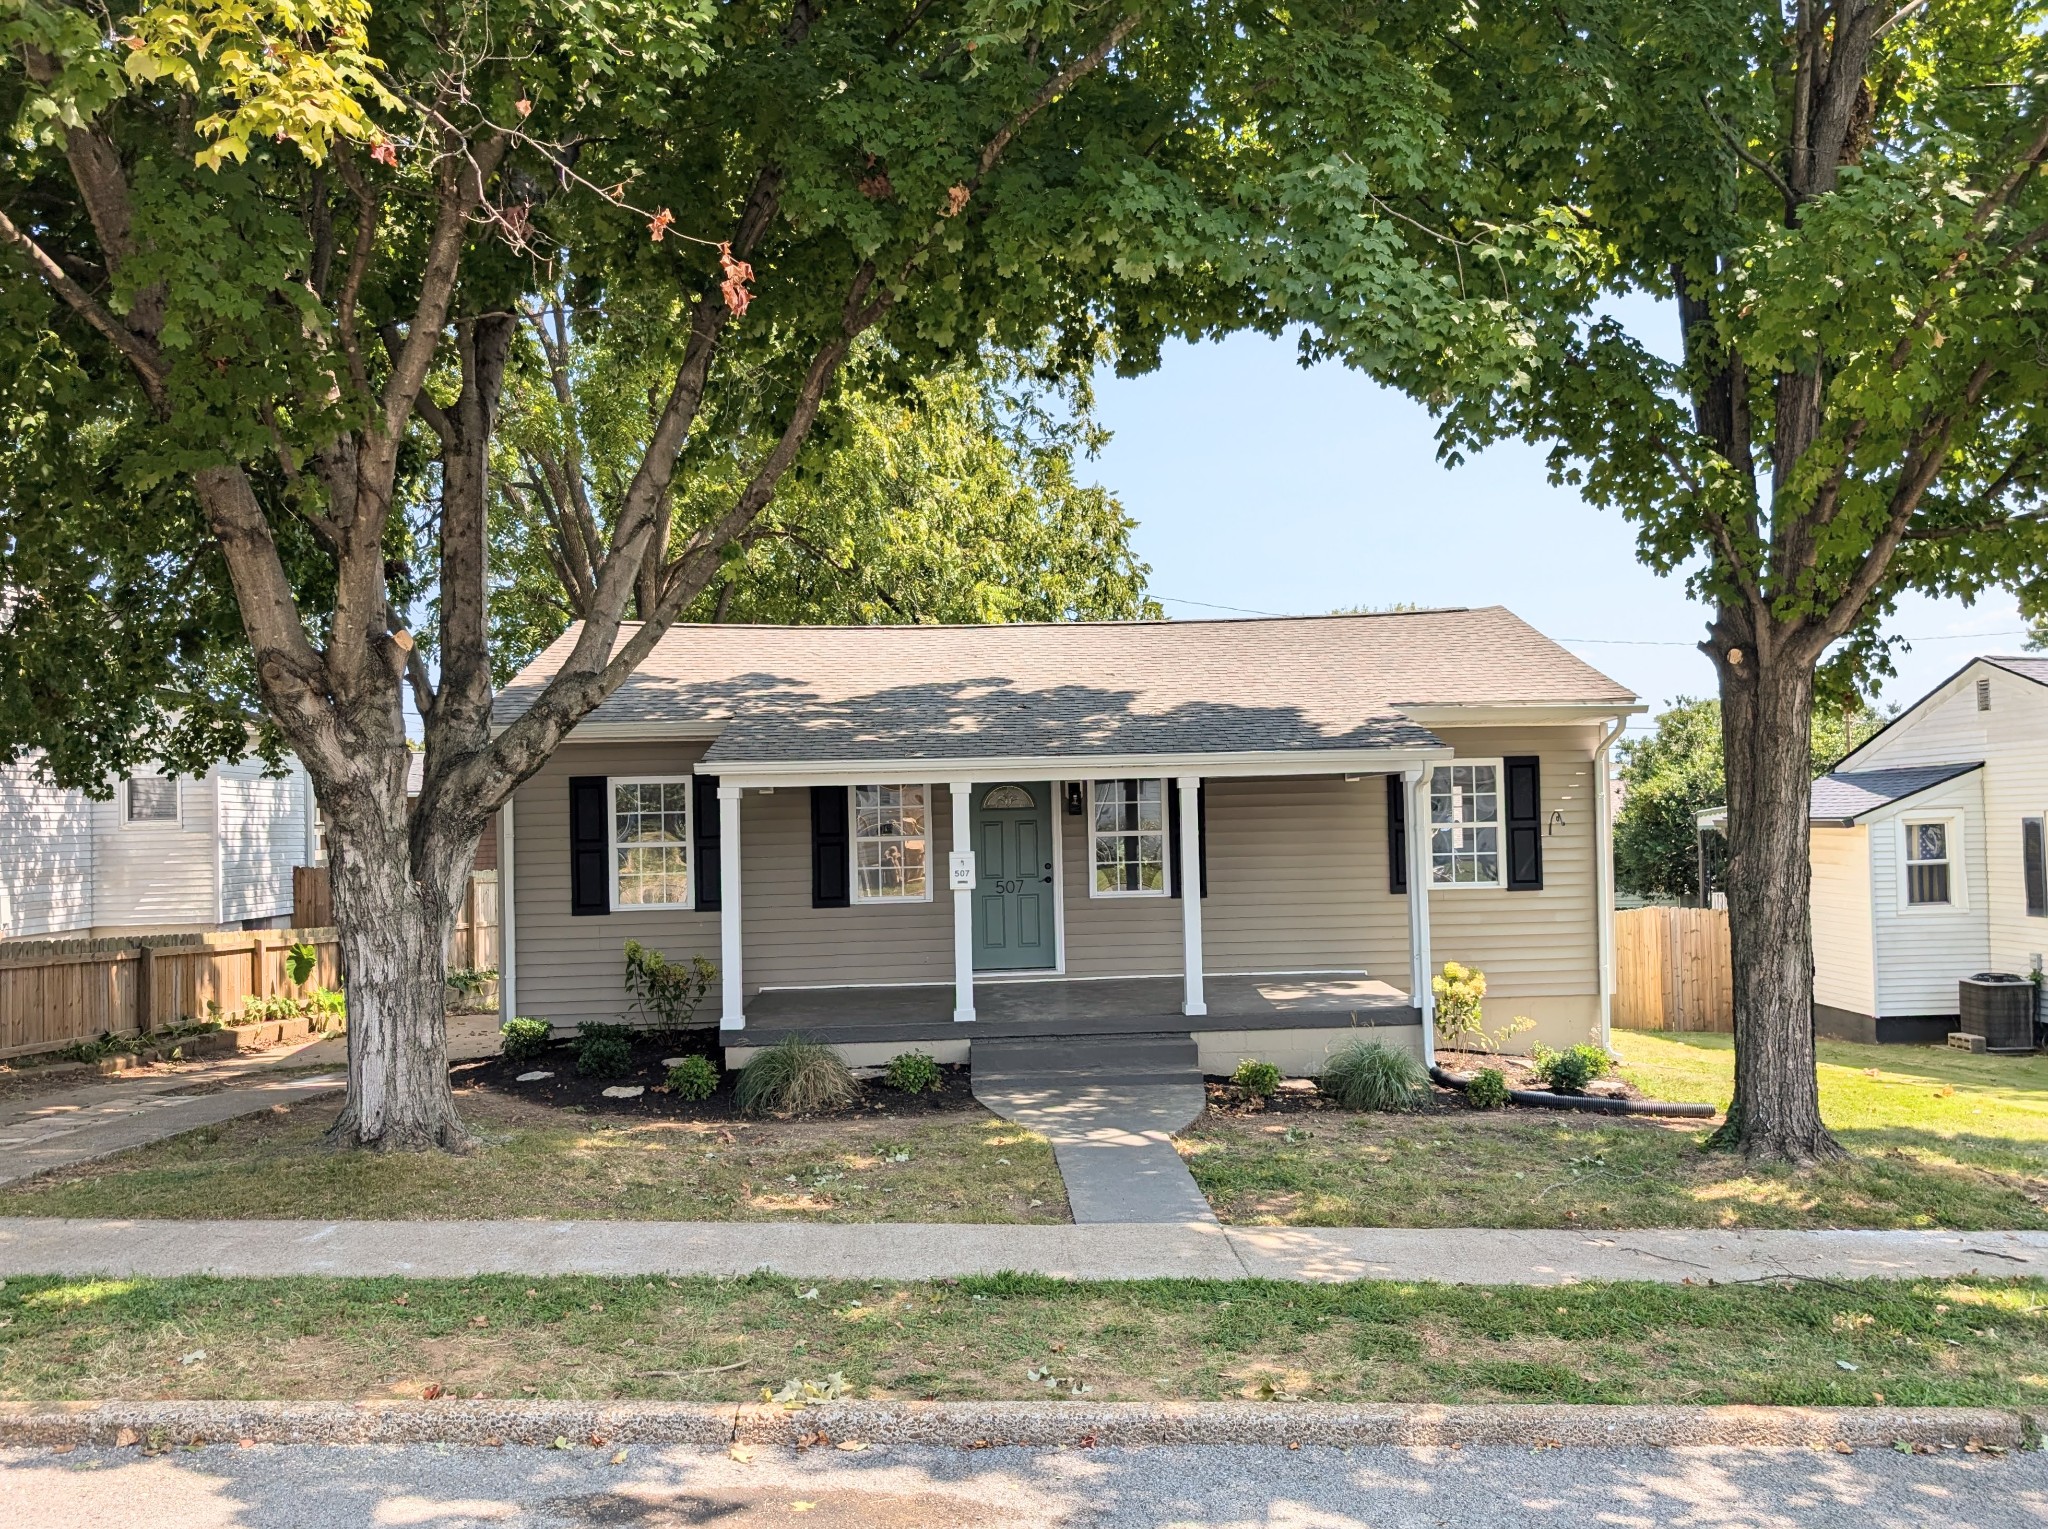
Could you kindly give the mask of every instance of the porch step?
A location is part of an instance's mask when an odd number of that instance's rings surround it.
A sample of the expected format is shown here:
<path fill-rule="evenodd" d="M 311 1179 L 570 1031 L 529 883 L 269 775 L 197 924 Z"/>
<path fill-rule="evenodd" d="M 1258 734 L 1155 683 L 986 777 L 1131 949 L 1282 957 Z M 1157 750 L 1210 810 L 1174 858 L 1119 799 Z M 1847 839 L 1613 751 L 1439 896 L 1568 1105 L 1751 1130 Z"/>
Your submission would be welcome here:
<path fill-rule="evenodd" d="M 1018 1083 L 1086 1083 L 1100 1087 L 1201 1084 L 1197 1046 L 1190 1032 L 1115 1035 L 974 1039 L 969 1050 L 976 1086 L 1006 1087 Z"/>

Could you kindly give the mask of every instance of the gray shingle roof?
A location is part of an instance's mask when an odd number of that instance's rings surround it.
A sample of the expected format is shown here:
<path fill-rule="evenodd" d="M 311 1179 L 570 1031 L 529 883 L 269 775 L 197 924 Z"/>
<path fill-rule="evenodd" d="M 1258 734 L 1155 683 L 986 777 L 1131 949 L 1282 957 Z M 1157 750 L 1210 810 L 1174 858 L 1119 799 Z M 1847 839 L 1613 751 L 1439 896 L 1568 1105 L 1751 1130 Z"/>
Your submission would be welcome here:
<path fill-rule="evenodd" d="M 1819 777 L 1811 787 L 1809 816 L 1813 821 L 1850 823 L 1863 814 L 1982 767 L 1976 762 L 1927 766 L 1887 768 L 1848 772 L 1838 771 Z"/>
<path fill-rule="evenodd" d="M 1985 655 L 1984 661 L 2041 684 L 2048 685 L 2048 656 L 2032 655 Z"/>
<path fill-rule="evenodd" d="M 1416 706 L 1542 704 L 1633 705 L 1634 695 L 1500 607 L 1355 616 L 1215 621 L 938 626 L 776 627 L 678 625 L 667 633 L 637 673 L 590 715 L 593 723 L 706 728 L 720 733 L 708 759 L 735 762 L 1287 751 L 1428 746 L 1436 739 L 1403 713 Z M 498 700 L 497 721 L 512 721 L 567 655 L 574 629 L 515 678 Z"/>

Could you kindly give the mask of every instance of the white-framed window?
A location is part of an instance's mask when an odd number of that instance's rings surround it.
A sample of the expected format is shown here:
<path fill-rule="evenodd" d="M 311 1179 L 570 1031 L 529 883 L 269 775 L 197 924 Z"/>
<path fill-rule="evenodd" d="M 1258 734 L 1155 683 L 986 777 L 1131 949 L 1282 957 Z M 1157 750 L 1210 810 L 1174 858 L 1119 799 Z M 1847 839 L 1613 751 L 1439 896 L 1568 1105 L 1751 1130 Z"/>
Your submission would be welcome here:
<path fill-rule="evenodd" d="M 136 776 L 126 779 L 124 793 L 123 820 L 126 825 L 175 824 L 180 821 L 180 781 L 175 777 L 153 776 Z"/>
<path fill-rule="evenodd" d="M 1954 838 L 1956 826 L 1951 819 L 1904 820 L 1904 893 L 1906 905 L 1914 907 L 1951 906 L 1954 902 Z"/>
<path fill-rule="evenodd" d="M 857 903 L 929 901 L 932 895 L 929 871 L 930 790 L 926 784 L 862 784 L 852 787 L 853 900 Z"/>
<path fill-rule="evenodd" d="M 2026 916 L 2048 918 L 2048 820 L 2041 815 L 2022 818 L 2021 829 L 2022 867 Z"/>
<path fill-rule="evenodd" d="M 1167 781 L 1163 778 L 1121 778 L 1091 780 L 1090 841 L 1091 897 L 1167 896 L 1170 891 L 1167 824 Z"/>
<path fill-rule="evenodd" d="M 1433 887 L 1499 887 L 1504 885 L 1502 763 L 1501 759 L 1461 761 L 1433 768 L 1429 791 L 1431 882 Z"/>
<path fill-rule="evenodd" d="M 692 907 L 690 868 L 692 778 L 687 776 L 609 780 L 613 907 L 685 909 Z"/>

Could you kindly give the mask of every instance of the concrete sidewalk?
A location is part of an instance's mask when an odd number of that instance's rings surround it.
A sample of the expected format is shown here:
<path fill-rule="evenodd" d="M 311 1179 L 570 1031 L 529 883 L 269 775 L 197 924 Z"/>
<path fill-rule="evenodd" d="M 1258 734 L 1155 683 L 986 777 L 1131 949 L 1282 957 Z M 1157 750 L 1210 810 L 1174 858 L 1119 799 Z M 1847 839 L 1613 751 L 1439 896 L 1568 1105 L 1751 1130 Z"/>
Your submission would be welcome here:
<path fill-rule="evenodd" d="M 1013 1271 L 1091 1280 L 1173 1277 L 1328 1282 L 1359 1279 L 1538 1285 L 1621 1280 L 1680 1282 L 2048 1275 L 2048 1232 L 1652 1231 L 1313 1229 L 1174 1224 L 1023 1225 L 560 1222 L 107 1221 L 49 1218 L 0 1218 L 0 1276 L 356 1276 L 465 1277 L 479 1274 L 641 1276 L 776 1274 L 795 1278 L 912 1280 Z"/>

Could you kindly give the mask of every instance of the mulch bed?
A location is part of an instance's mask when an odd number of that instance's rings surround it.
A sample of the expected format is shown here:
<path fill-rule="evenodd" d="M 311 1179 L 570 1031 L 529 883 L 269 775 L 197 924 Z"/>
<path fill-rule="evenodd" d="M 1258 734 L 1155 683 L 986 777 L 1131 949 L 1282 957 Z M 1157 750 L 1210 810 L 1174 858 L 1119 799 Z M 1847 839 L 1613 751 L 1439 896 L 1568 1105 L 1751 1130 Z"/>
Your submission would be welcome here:
<path fill-rule="evenodd" d="M 1488 1067 L 1502 1071 L 1508 1088 L 1541 1091 L 1546 1089 L 1528 1058 L 1480 1053 L 1440 1050 L 1437 1054 L 1437 1065 L 1446 1071 L 1468 1076 Z M 1643 1100 L 1646 1096 L 1614 1074 L 1589 1082 L 1584 1092 L 1588 1096 Z"/>
<path fill-rule="evenodd" d="M 1263 1101 L 1223 1077 L 1205 1077 L 1208 1114 L 1225 1118 L 1343 1112 L 1342 1107 L 1312 1089 L 1285 1087 Z M 1468 1075 L 1489 1067 L 1501 1070 L 1510 1089 L 1545 1090 L 1528 1058 L 1441 1050 L 1437 1054 L 1437 1065 L 1446 1071 Z M 1635 1099 L 1646 1097 L 1633 1087 L 1612 1076 L 1592 1082 L 1586 1090 L 1587 1095 Z M 1430 1090 L 1434 1107 L 1458 1110 L 1471 1109 L 1465 1091 L 1432 1083 Z"/>
<path fill-rule="evenodd" d="M 456 1088 L 481 1088 L 528 1103 L 581 1113 L 639 1119 L 718 1122 L 743 1119 L 733 1096 L 737 1073 L 722 1070 L 718 1090 L 703 1100 L 687 1100 L 666 1089 L 667 1059 L 703 1054 L 719 1066 L 721 1049 L 714 1031 L 704 1030 L 661 1039 L 650 1037 L 634 1042 L 629 1070 L 616 1076 L 595 1077 L 578 1074 L 574 1041 L 559 1041 L 539 1057 L 517 1062 L 501 1055 L 451 1066 L 451 1080 Z M 857 1080 L 858 1097 L 847 1108 L 808 1115 L 807 1119 L 853 1119 L 884 1115 L 899 1117 L 937 1115 L 981 1108 L 972 1097 L 969 1067 L 942 1064 L 938 1090 L 914 1095 L 893 1090 L 877 1079 Z M 631 1098 L 606 1097 L 606 1088 L 636 1086 L 645 1091 Z M 548 1078 L 520 1083 L 521 1074 L 546 1071 Z"/>

